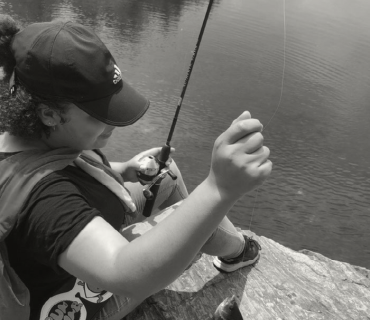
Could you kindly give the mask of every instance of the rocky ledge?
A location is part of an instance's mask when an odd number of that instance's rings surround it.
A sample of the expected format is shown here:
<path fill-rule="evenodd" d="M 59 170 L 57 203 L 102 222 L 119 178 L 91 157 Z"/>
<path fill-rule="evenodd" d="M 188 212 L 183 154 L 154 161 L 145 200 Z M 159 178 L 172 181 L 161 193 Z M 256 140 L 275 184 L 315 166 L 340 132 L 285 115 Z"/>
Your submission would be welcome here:
<path fill-rule="evenodd" d="M 165 289 L 146 300 L 143 304 L 127 317 L 127 320 L 159 320 L 163 319 L 180 320 L 206 320 L 211 319 L 217 307 L 225 298 L 235 294 L 239 303 L 239 307 L 244 319 L 263 320 L 298 320 L 311 319 L 318 320 L 322 319 L 329 320 L 355 320 L 370 319 L 370 271 L 364 268 L 353 266 L 347 263 L 331 260 L 320 254 L 306 250 L 297 252 L 283 246 L 270 239 L 244 231 L 248 235 L 258 240 L 262 247 L 261 256 L 258 262 L 252 267 L 247 267 L 231 274 L 220 273 L 212 266 L 212 257 L 205 255 L 189 269 L 177 280 Z"/>

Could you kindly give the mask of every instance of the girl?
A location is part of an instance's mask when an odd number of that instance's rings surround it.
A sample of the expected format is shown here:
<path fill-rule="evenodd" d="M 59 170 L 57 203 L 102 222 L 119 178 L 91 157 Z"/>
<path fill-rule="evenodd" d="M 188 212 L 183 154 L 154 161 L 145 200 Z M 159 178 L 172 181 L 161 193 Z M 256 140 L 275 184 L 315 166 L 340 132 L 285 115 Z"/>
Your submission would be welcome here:
<path fill-rule="evenodd" d="M 10 264 L 30 292 L 30 319 L 54 319 L 65 316 L 75 319 L 121 319 L 149 296 L 170 284 L 188 267 L 200 251 L 215 256 L 214 266 L 222 271 L 229 272 L 254 263 L 258 259 L 260 247 L 257 242 L 239 233 L 226 216 L 233 204 L 245 194 L 260 185 L 270 174 L 272 165 L 268 159 L 270 150 L 263 145 L 262 124 L 245 111 L 217 139 L 214 145 L 210 171 L 205 180 L 189 195 L 175 163 L 166 163 L 179 178 L 175 181 L 167 177 L 162 182 L 155 204 L 156 214 L 144 221 L 141 214 L 145 201 L 136 173 L 142 169 L 140 160 L 147 155 L 158 156 L 161 148 L 155 148 L 144 152 L 125 163 L 109 163 L 100 149 L 106 145 L 114 129 L 132 124 L 142 117 L 149 105 L 148 100 L 123 80 L 120 70 L 110 52 L 93 31 L 77 23 L 56 21 L 32 24 L 21 30 L 9 16 L 0 16 L 0 62 L 4 73 L 3 82 L 9 84 L 9 93 L 2 96 L 0 115 L 0 166 L 1 174 L 0 221 L 0 241 L 6 244 L 0 252 L 4 255 L 8 252 Z"/>

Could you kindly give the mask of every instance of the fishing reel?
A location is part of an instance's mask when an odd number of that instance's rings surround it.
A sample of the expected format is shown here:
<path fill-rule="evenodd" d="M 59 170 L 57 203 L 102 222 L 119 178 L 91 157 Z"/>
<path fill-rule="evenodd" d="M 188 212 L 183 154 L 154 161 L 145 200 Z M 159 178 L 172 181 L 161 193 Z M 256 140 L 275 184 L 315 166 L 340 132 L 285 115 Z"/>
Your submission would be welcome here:
<path fill-rule="evenodd" d="M 161 164 L 158 159 L 153 156 L 148 156 L 139 160 L 140 164 L 140 171 L 137 172 L 138 179 L 141 184 L 145 186 L 143 190 L 144 197 L 148 200 L 151 200 L 155 197 L 150 189 L 156 184 L 160 183 L 162 179 L 164 179 L 166 175 L 169 175 L 173 180 L 177 180 L 177 176 L 167 167 L 163 167 L 161 170 Z"/>

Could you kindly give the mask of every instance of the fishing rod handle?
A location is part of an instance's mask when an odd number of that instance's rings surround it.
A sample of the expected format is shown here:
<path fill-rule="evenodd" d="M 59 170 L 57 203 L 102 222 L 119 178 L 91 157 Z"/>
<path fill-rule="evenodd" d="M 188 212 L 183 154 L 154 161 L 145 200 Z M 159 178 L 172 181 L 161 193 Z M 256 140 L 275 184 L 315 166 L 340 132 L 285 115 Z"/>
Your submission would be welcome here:
<path fill-rule="evenodd" d="M 155 185 L 154 184 L 150 190 L 151 194 L 151 199 L 147 199 L 143 210 L 143 215 L 146 217 L 150 217 L 156 198 L 156 196 L 158 192 L 160 186 L 160 182 L 157 182 Z"/>
<path fill-rule="evenodd" d="M 146 200 L 146 202 L 143 211 L 143 215 L 148 218 L 151 214 L 157 195 L 162 179 L 158 179 L 158 181 L 152 186 L 150 190 L 151 192 L 151 199 Z M 171 148 L 169 144 L 165 144 L 162 148 L 160 153 L 157 159 L 159 163 L 159 169 L 158 174 L 160 174 L 161 170 L 165 167 L 171 151 Z"/>

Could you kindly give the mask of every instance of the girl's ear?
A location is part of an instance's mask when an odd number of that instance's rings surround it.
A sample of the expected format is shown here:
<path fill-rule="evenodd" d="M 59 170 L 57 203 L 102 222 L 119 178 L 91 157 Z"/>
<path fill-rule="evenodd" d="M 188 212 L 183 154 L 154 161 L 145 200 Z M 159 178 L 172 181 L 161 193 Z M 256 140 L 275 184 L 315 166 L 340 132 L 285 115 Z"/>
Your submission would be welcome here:
<path fill-rule="evenodd" d="M 42 121 L 44 125 L 51 127 L 52 127 L 56 126 L 60 117 L 54 110 L 50 109 L 47 105 L 43 104 L 40 104 L 37 108 L 37 112 L 41 121 Z"/>

